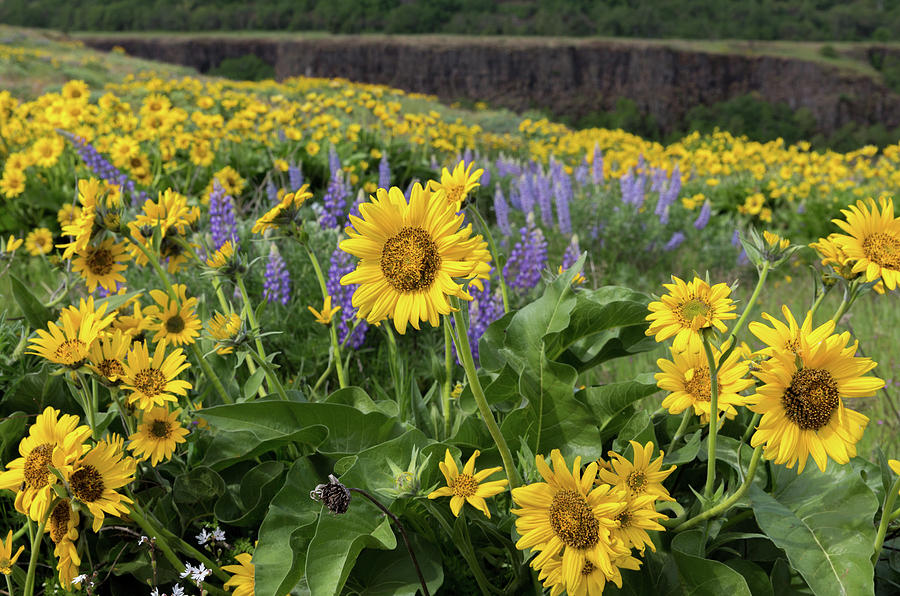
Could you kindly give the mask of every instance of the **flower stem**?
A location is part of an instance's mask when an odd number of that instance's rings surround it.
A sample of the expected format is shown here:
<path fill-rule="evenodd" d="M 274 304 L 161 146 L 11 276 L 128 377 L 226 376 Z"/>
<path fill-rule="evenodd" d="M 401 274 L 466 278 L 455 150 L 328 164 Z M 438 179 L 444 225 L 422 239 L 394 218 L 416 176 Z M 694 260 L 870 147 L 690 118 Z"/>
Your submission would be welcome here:
<path fill-rule="evenodd" d="M 283 401 L 289 401 L 289 400 L 284 387 L 272 369 L 271 365 L 267 362 L 259 359 L 259 356 L 251 350 L 248 350 L 247 353 L 251 358 L 255 359 L 259 366 L 263 369 L 270 386 L 273 386 Z"/>
<path fill-rule="evenodd" d="M 128 414 L 124 404 L 122 401 L 117 387 L 110 387 L 109 390 L 114 402 L 115 402 L 118 410 L 119 410 L 122 421 L 130 437 L 134 432 L 133 423 L 131 418 Z"/>
<path fill-rule="evenodd" d="M 60 498 L 54 498 L 50 503 L 37 529 L 32 538 L 30 556 L 23 593 L 26 596 L 33 596 L 35 584 L 35 577 L 39 547 L 44 534 L 46 524 L 56 505 L 60 502 Z"/>
<path fill-rule="evenodd" d="M 243 277 L 238 275 L 236 281 L 243 300 L 244 311 L 246 312 L 248 322 L 249 322 L 254 335 L 257 352 L 261 360 L 266 360 L 266 355 L 259 334 L 259 325 L 257 320 L 244 283 Z"/>
<path fill-rule="evenodd" d="M 453 340 L 448 318 L 444 318 L 443 323 L 443 330 L 445 346 L 445 358 L 444 362 L 445 368 L 445 377 L 442 389 L 443 430 L 445 439 L 449 439 L 451 428 L 451 416 L 450 412 L 451 402 L 452 353 L 451 346 Z"/>
<path fill-rule="evenodd" d="M 683 436 L 692 417 L 693 412 L 691 406 L 685 410 L 685 411 L 681 422 L 666 451 L 670 454 L 678 440 Z"/>
<path fill-rule="evenodd" d="M 685 521 L 673 529 L 674 532 L 681 532 L 690 528 L 706 520 L 724 513 L 746 493 L 755 475 L 762 452 L 762 446 L 758 446 L 754 451 L 751 458 L 746 477 L 739 489 L 724 501 L 692 518 Z"/>
<path fill-rule="evenodd" d="M 882 510 L 882 515 L 874 544 L 874 551 L 872 557 L 872 564 L 876 565 L 878 561 L 888 526 L 892 516 L 892 510 L 900 489 L 900 475 L 895 480 L 885 497 L 885 501 Z"/>
<path fill-rule="evenodd" d="M 504 309 L 504 314 L 509 312 L 510 308 L 509 305 L 508 292 L 500 260 L 500 256 L 493 239 L 492 234 L 488 225 L 478 210 L 473 205 L 469 210 L 478 222 L 484 232 L 491 253 L 494 261 L 501 292 Z"/>
<path fill-rule="evenodd" d="M 404 527 L 397 516 L 366 491 L 358 488 L 348 487 L 349 491 L 355 492 L 361 495 L 371 502 L 390 518 L 397 527 L 402 537 L 415 569 L 422 589 L 423 596 L 431 596 L 427 585 L 411 545 Z"/>
<path fill-rule="evenodd" d="M 764 261 L 761 269 L 759 272 L 759 277 L 756 285 L 740 317 L 731 332 L 726 342 L 729 346 L 729 350 L 734 349 L 734 342 L 739 332 L 747 320 L 759 296 L 768 274 L 770 265 L 769 261 Z"/>
<path fill-rule="evenodd" d="M 398 405 L 399 412 L 401 420 L 405 420 L 407 405 L 407 401 L 404 390 L 404 383 L 401 378 L 401 374 L 399 366 L 399 354 L 397 344 L 392 330 L 390 324 L 386 323 L 382 326 L 388 339 L 389 357 L 389 367 L 394 387 L 395 400 Z"/>
<path fill-rule="evenodd" d="M 348 387 L 346 374 L 344 369 L 340 345 L 337 338 L 337 332 L 333 323 L 330 327 L 331 344 L 335 355 L 335 367 L 340 388 Z M 321 268 L 315 253 L 310 249 L 306 243 L 302 243 L 304 248 L 312 265 L 321 290 L 323 301 L 328 297 L 327 285 Z"/>
<path fill-rule="evenodd" d="M 451 296 L 451 305 L 454 309 L 453 316 L 456 327 L 457 347 L 457 354 L 463 365 L 472 392 L 482 417 L 500 453 L 509 483 L 510 490 L 519 486 L 518 477 L 512 455 L 488 404 L 482 387 L 478 378 L 470 345 L 468 338 L 465 318 L 460 310 L 459 298 Z"/>
<path fill-rule="evenodd" d="M 704 495 L 707 499 L 711 497 L 714 489 L 715 481 L 716 449 L 718 426 L 718 368 L 707 333 L 702 333 L 703 344 L 707 359 L 710 377 L 710 413 L 708 445 L 708 465 Z"/>
<path fill-rule="evenodd" d="M 822 290 L 816 298 L 812 305 L 810 309 L 810 317 L 813 317 L 818 309 L 827 293 L 827 290 Z"/>
<path fill-rule="evenodd" d="M 5 577 L 9 596 L 14 596 L 14 588 L 12 583 L 11 574 L 5 574 Z"/>
<path fill-rule="evenodd" d="M 208 380 L 213 384 L 225 404 L 230 404 L 234 403 L 233 399 L 229 396 L 224 386 L 219 378 L 213 370 L 210 365 L 200 352 L 197 343 L 189 344 L 192 352 Z"/>

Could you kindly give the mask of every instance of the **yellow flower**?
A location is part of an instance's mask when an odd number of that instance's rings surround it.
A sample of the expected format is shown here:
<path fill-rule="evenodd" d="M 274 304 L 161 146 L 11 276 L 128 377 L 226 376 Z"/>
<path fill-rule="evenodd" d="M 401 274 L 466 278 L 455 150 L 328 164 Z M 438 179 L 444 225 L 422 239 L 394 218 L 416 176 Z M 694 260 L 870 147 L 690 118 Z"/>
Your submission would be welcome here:
<path fill-rule="evenodd" d="M 209 257 L 206 262 L 207 266 L 213 268 L 222 268 L 234 255 L 234 244 L 231 240 L 227 240 L 224 244 Z"/>
<path fill-rule="evenodd" d="M 57 219 L 60 227 L 73 224 L 77 219 L 81 212 L 81 208 L 73 204 L 66 203 L 60 208 L 57 214 Z"/>
<path fill-rule="evenodd" d="M 92 528 L 95 533 L 100 530 L 106 513 L 118 517 L 128 512 L 126 504 L 133 501 L 115 490 L 132 482 L 135 469 L 135 460 L 125 456 L 122 450 L 122 442 L 114 438 L 110 440 L 101 440 L 77 462 L 72 467 L 72 471 L 67 476 L 68 485 L 74 497 L 88 508 L 94 518 Z"/>
<path fill-rule="evenodd" d="M 622 542 L 613 538 L 610 532 L 618 525 L 615 519 L 627 506 L 626 494 L 604 483 L 594 487 L 598 466 L 597 462 L 591 462 L 582 472 L 581 457 L 576 457 L 570 472 L 559 450 L 552 450 L 551 455 L 553 466 L 552 472 L 541 454 L 536 456 L 536 466 L 544 481 L 512 489 L 512 499 L 521 508 L 510 511 L 517 516 L 516 528 L 521 537 L 516 545 L 518 549 L 531 549 L 539 552 L 530 565 L 539 570 L 561 554 L 561 575 L 566 586 L 578 585 L 582 570 L 598 568 L 608 579 L 617 575 L 613 561 L 631 552 Z"/>
<path fill-rule="evenodd" d="M 858 201 L 855 205 L 843 210 L 846 220 L 831 220 L 848 234 L 836 235 L 834 241 L 854 263 L 852 273 L 865 273 L 866 282 L 871 282 L 881 279 L 889 290 L 895 290 L 900 280 L 900 218 L 894 216 L 893 200 L 883 198 L 879 199 L 880 211 L 873 200 L 868 198 L 868 206 L 862 201 Z"/>
<path fill-rule="evenodd" d="M 461 474 L 448 448 L 445 453 L 445 460 L 439 463 L 439 467 L 448 485 L 438 489 L 428 495 L 428 499 L 451 496 L 450 506 L 452 512 L 457 518 L 463 506 L 467 502 L 490 518 L 490 513 L 485 499 L 496 495 L 504 491 L 508 481 L 505 479 L 488 482 L 482 482 L 495 473 L 502 470 L 502 467 L 494 467 L 475 473 L 475 461 L 481 452 L 477 450 L 470 456 Z"/>
<path fill-rule="evenodd" d="M 234 346 L 229 344 L 231 339 L 236 337 L 241 329 L 242 321 L 241 317 L 237 313 L 232 313 L 225 315 L 219 312 L 215 312 L 212 318 L 208 321 L 207 325 L 211 336 L 217 341 L 218 348 L 217 349 L 217 354 L 228 354 L 233 352 Z"/>
<path fill-rule="evenodd" d="M 109 383 L 117 384 L 124 373 L 124 361 L 131 343 L 131 336 L 117 328 L 113 333 L 106 333 L 91 345 L 88 367 Z"/>
<path fill-rule="evenodd" d="M 133 345 L 124 366 L 125 370 L 123 388 L 132 392 L 128 399 L 129 403 L 136 403 L 141 410 L 148 410 L 155 406 L 163 405 L 167 401 L 177 401 L 177 395 L 185 396 L 192 385 L 188 382 L 174 378 L 190 366 L 181 348 L 176 348 L 167 357 L 165 354 L 166 342 L 162 341 L 157 344 L 152 361 L 145 341 Z"/>
<path fill-rule="evenodd" d="M 15 238 L 16 237 L 11 234 L 6 242 L 4 251 L 11 254 L 15 252 L 18 248 L 22 246 L 24 240 Z"/>
<path fill-rule="evenodd" d="M 663 371 L 655 375 L 659 388 L 668 392 L 661 405 L 674 415 L 680 414 L 686 409 L 692 407 L 695 415 L 700 416 L 701 422 L 707 423 L 711 416 L 711 376 L 705 351 L 692 351 L 676 352 L 672 350 L 672 360 L 658 359 L 657 366 Z M 747 398 L 739 394 L 753 384 L 753 380 L 747 377 L 749 366 L 746 362 L 740 361 L 741 353 L 735 349 L 724 362 L 719 362 L 717 367 L 718 394 L 717 407 L 719 412 L 723 412 L 727 418 L 734 418 L 737 413 L 736 407 L 747 405 Z M 714 358 L 719 361 L 721 354 L 718 349 L 713 348 Z"/>
<path fill-rule="evenodd" d="M 79 426 L 79 418 L 73 415 L 63 414 L 51 407 L 47 407 L 36 419 L 25 438 L 19 444 L 19 457 L 8 463 L 5 470 L 0 475 L 0 488 L 16 491 L 15 508 L 35 521 L 41 521 L 52 499 L 52 487 L 57 481 L 57 477 L 48 468 L 52 464 L 59 469 L 69 466 L 83 451 L 83 443 L 91 435 L 91 429 L 86 426 Z"/>
<path fill-rule="evenodd" d="M 750 323 L 747 328 L 767 346 L 757 353 L 770 357 L 778 354 L 787 352 L 797 355 L 804 353 L 808 354 L 812 348 L 819 344 L 832 334 L 836 324 L 830 320 L 813 330 L 812 325 L 812 313 L 808 311 L 803 322 L 799 327 L 788 306 L 782 305 L 782 311 L 787 324 L 780 321 L 767 313 L 763 313 L 762 317 L 772 324 L 772 328 L 756 321 Z"/>
<path fill-rule="evenodd" d="M 467 300 L 472 299 L 453 278 L 468 278 L 480 263 L 472 256 L 476 246 L 470 240 L 471 226 L 461 228 L 463 216 L 450 207 L 440 190 L 436 195 L 416 184 L 412 189 L 408 204 L 400 188 L 379 189 L 377 196 L 360 205 L 360 217 L 350 216 L 351 225 L 345 230 L 349 238 L 339 243 L 341 249 L 361 259 L 356 269 L 341 279 L 343 285 L 358 284 L 351 303 L 359 309 L 357 316 L 375 324 L 391 317 L 398 332 L 404 334 L 409 323 L 418 330 L 420 322 L 424 320 L 437 327 L 440 316 L 451 313 L 448 295 Z"/>
<path fill-rule="evenodd" d="M 13 533 L 10 529 L 5 541 L 0 540 L 0 574 L 9 575 L 12 573 L 12 569 L 15 565 L 18 558 L 24 550 L 24 546 L 20 545 L 14 556 L 12 553 L 12 543 Z"/>
<path fill-rule="evenodd" d="M 667 519 L 666 515 L 656 511 L 654 504 L 657 499 L 654 495 L 644 495 L 639 497 L 629 497 L 626 509 L 615 518 L 618 525 L 611 533 L 613 537 L 617 538 L 630 548 L 635 548 L 643 555 L 646 545 L 655 553 L 655 547 L 647 531 L 665 531 L 665 528 L 655 520 L 660 519 Z"/>
<path fill-rule="evenodd" d="M 25 239 L 25 249 L 33 256 L 37 256 L 49 253 L 53 248 L 53 236 L 49 229 L 45 228 L 38 228 L 28 233 Z"/>
<path fill-rule="evenodd" d="M 234 587 L 234 596 L 254 596 L 255 592 L 255 567 L 252 561 L 252 555 L 248 553 L 240 553 L 234 557 L 238 561 L 238 565 L 230 565 L 222 566 L 223 570 L 233 575 L 223 586 L 229 589 Z"/>
<path fill-rule="evenodd" d="M 76 369 L 80 367 L 89 356 L 90 346 L 96 339 L 100 331 L 110 323 L 112 318 L 103 318 L 103 311 L 93 312 L 93 303 L 91 298 L 90 305 L 83 313 L 80 309 L 67 308 L 62 311 L 59 323 L 53 322 L 48 322 L 48 330 L 36 329 L 38 337 L 30 340 L 30 349 L 28 353 L 39 355 L 52 362 Z"/>
<path fill-rule="evenodd" d="M 55 543 L 54 554 L 58 560 L 57 568 L 60 581 L 62 585 L 71 586 L 74 579 L 78 574 L 80 560 L 75 543 L 79 537 L 78 527 L 81 517 L 69 499 L 63 499 L 56 505 L 49 518 L 45 530 L 50 534 L 51 540 Z"/>
<path fill-rule="evenodd" d="M 440 189 L 444 189 L 446 201 L 457 211 L 469 192 L 481 184 L 477 181 L 485 170 L 479 169 L 472 173 L 474 162 L 466 166 L 464 161 L 460 161 L 455 167 L 452 173 L 446 168 L 442 168 L 441 181 L 429 180 L 428 185 L 431 190 L 436 191 Z"/>
<path fill-rule="evenodd" d="M 172 300 L 168 294 L 161 290 L 151 290 L 150 295 L 158 306 L 152 305 L 145 309 L 146 316 L 151 318 L 152 322 L 149 329 L 156 332 L 153 341 L 158 342 L 163 340 L 178 346 L 194 343 L 199 334 L 201 327 L 201 323 L 194 310 L 197 301 L 196 297 L 187 298 L 185 284 L 174 284 L 173 288 L 176 294 L 176 300 Z"/>
<path fill-rule="evenodd" d="M 288 193 L 283 196 L 278 204 L 257 220 L 251 230 L 252 233 L 262 233 L 271 228 L 276 228 L 281 225 L 285 225 L 294 221 L 298 211 L 308 198 L 312 197 L 312 193 L 308 192 L 308 184 L 304 184 L 300 189 L 293 193 Z"/>
<path fill-rule="evenodd" d="M 310 141 L 306 146 L 306 151 L 309 156 L 314 156 L 319 153 L 320 148 L 319 144 L 314 141 Z"/>
<path fill-rule="evenodd" d="M 83 250 L 78 252 L 72 263 L 73 271 L 80 273 L 84 279 L 89 291 L 94 292 L 99 285 L 109 292 L 116 291 L 118 282 L 124 283 L 127 279 L 121 274 L 128 267 L 123 263 L 131 258 L 127 252 L 125 243 L 115 243 L 112 238 L 107 237 L 97 246 L 89 245 Z"/>
<path fill-rule="evenodd" d="M 0 191 L 8 198 L 13 198 L 23 193 L 25 189 L 26 177 L 24 171 L 12 169 L 8 168 L 4 169 L 3 175 L 0 179 Z"/>
<path fill-rule="evenodd" d="M 608 577 L 601 569 L 586 561 L 580 572 L 576 577 L 574 584 L 566 584 L 563 574 L 562 557 L 555 557 L 549 560 L 541 569 L 538 579 L 542 582 L 544 587 L 550 590 L 550 596 L 558 596 L 564 592 L 572 596 L 602 596 L 606 583 L 611 581 L 621 588 L 622 584 L 622 578 L 619 569 L 639 570 L 641 561 L 629 555 L 623 555 L 612 560 L 612 577 Z"/>
<path fill-rule="evenodd" d="M 333 308 L 331 306 L 332 302 L 332 298 L 330 295 L 325 298 L 322 310 L 320 311 L 315 310 L 312 306 L 308 306 L 309 311 L 316 317 L 316 321 L 324 325 L 330 324 L 335 313 L 339 311 L 342 307 L 338 306 Z"/>
<path fill-rule="evenodd" d="M 575 275 L 572 281 L 572 285 L 580 285 L 585 283 L 587 278 L 580 272 Z M 564 270 L 561 264 L 558 268 L 558 275 L 562 275 L 566 270 Z"/>
<path fill-rule="evenodd" d="M 96 215 L 97 200 L 101 192 L 101 183 L 97 178 L 78 179 L 78 196 L 81 203 L 81 210 L 77 217 L 71 223 L 62 226 L 62 235 L 71 237 L 71 242 L 57 246 L 64 249 L 63 258 L 70 259 L 76 252 L 85 250 L 93 234 Z"/>
<path fill-rule="evenodd" d="M 769 232 L 768 230 L 764 230 L 763 235 L 764 240 L 769 249 L 780 252 L 782 252 L 790 246 L 790 240 L 783 238 L 777 234 Z"/>
<path fill-rule="evenodd" d="M 821 470 L 825 470 L 828 456 L 841 465 L 857 454 L 855 444 L 859 441 L 868 422 L 868 417 L 844 406 L 842 398 L 870 397 L 885 384 L 880 378 L 862 376 L 877 365 L 868 358 L 855 357 L 857 342 L 849 346 L 850 333 L 832 335 L 814 344 L 810 339 L 811 333 L 803 333 L 798 343 L 802 347 L 796 352 L 778 347 L 782 337 L 768 337 L 774 344 L 773 356 L 760 364 L 760 370 L 752 372 L 764 383 L 749 400 L 751 410 L 763 415 L 751 440 L 752 446 L 765 445 L 763 456 L 791 468 L 798 462 L 798 473 L 802 472 L 810 454 Z"/>
<path fill-rule="evenodd" d="M 139 460 L 150 459 L 151 465 L 156 466 L 159 462 L 170 459 L 176 448 L 177 444 L 185 442 L 185 436 L 190 432 L 182 427 L 178 419 L 181 409 L 170 412 L 164 407 L 156 407 L 143 413 L 141 422 L 136 432 L 129 437 L 130 442 L 129 448 Z"/>
<path fill-rule="evenodd" d="M 658 343 L 674 336 L 673 351 L 678 352 L 686 350 L 697 351 L 702 350 L 702 342 L 699 331 L 704 328 L 713 327 L 724 333 L 727 329 L 722 321 L 736 318 L 734 302 L 729 298 L 731 290 L 727 284 L 721 283 L 710 286 L 698 277 L 687 283 L 672 275 L 673 284 L 663 284 L 669 293 L 662 296 L 661 300 L 650 303 L 648 307 L 652 313 L 645 318 L 651 323 L 645 334 L 654 336 Z"/>
<path fill-rule="evenodd" d="M 634 455 L 633 462 L 619 454 L 612 451 L 608 453 L 611 460 L 612 471 L 601 466 L 598 471 L 599 480 L 625 491 L 630 499 L 638 498 L 647 495 L 651 495 L 656 499 L 674 501 L 669 495 L 668 491 L 662 486 L 662 482 L 676 469 L 674 465 L 667 470 L 662 470 L 663 455 L 662 451 L 656 460 L 651 461 L 654 446 L 652 441 L 643 446 L 635 441 L 630 441 Z"/>

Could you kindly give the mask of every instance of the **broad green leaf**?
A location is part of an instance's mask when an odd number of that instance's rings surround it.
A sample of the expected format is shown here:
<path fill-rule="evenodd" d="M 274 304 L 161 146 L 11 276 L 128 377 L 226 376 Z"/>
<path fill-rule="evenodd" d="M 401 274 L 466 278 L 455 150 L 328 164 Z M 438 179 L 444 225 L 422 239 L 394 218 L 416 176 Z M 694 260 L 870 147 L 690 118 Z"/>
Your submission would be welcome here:
<path fill-rule="evenodd" d="M 216 503 L 214 510 L 218 520 L 229 525 L 242 526 L 256 526 L 261 520 L 270 502 L 282 485 L 282 478 L 285 466 L 284 462 L 269 460 L 259 464 L 243 476 L 237 491 L 226 491 Z"/>
<path fill-rule="evenodd" d="M 741 574 L 744 578 L 753 596 L 775 596 L 774 590 L 770 579 L 764 570 L 758 565 L 750 560 L 740 559 L 725 560 L 726 565 Z"/>
<path fill-rule="evenodd" d="M 516 311 L 512 311 L 490 324 L 483 334 L 479 342 L 479 364 L 482 369 L 492 371 L 499 371 L 507 361 L 501 352 L 505 339 L 506 331 Z"/>
<path fill-rule="evenodd" d="M 54 318 L 53 314 L 49 308 L 45 307 L 39 299 L 14 275 L 10 275 L 10 282 L 13 298 L 22 311 L 28 324 L 34 329 L 42 329 L 46 330 L 48 322 Z"/>
<path fill-rule="evenodd" d="M 621 570 L 623 587 L 619 588 L 608 582 L 603 592 L 604 596 L 616 595 L 627 596 L 679 596 L 683 594 L 677 566 L 672 555 L 659 549 L 655 553 L 648 549 L 644 554 L 641 568 L 637 570 Z"/>
<path fill-rule="evenodd" d="M 259 530 L 259 541 L 253 557 L 256 573 L 255 595 L 260 596 L 284 596 L 297 584 L 304 572 L 308 544 L 313 536 L 321 505 L 309 498 L 309 492 L 319 484 L 327 481 L 313 468 L 307 457 L 294 462 L 287 475 L 284 485 L 273 499 Z"/>
<path fill-rule="evenodd" d="M 393 551 L 367 550 L 361 554 L 351 576 L 360 596 L 415 596 L 421 585 L 407 550 L 401 542 Z M 444 576 L 439 552 L 433 544 L 421 539 L 415 534 L 410 534 L 409 538 L 418 563 L 430 592 L 434 594 L 442 584 Z"/>
<path fill-rule="evenodd" d="M 250 400 L 255 396 L 265 377 L 265 369 L 259 368 L 248 378 L 243 387 L 242 394 L 244 400 Z"/>
<path fill-rule="evenodd" d="M 655 434 L 653 424 L 649 414 L 645 410 L 641 410 L 634 413 L 625 425 L 624 425 L 616 438 L 613 442 L 612 449 L 622 455 L 629 447 L 629 441 L 634 440 L 644 445 L 651 440 L 659 449 Z"/>
<path fill-rule="evenodd" d="M 398 414 L 398 407 L 396 402 L 392 400 L 387 400 L 375 401 L 360 387 L 351 386 L 336 391 L 331 394 L 325 399 L 325 403 L 340 404 L 351 406 L 363 413 L 380 412 L 390 417 L 396 417 Z"/>
<path fill-rule="evenodd" d="M 702 431 L 698 430 L 693 433 L 685 444 L 671 453 L 666 454 L 664 460 L 664 465 L 680 465 L 694 460 L 698 455 L 702 441 L 701 440 Z"/>
<path fill-rule="evenodd" d="M 798 571 L 818 596 L 863 596 L 873 593 L 873 567 L 870 560 L 875 534 L 873 519 L 879 505 L 871 491 L 850 466 L 831 463 L 824 474 L 814 465 L 809 465 L 801 475 L 782 466 L 774 466 L 773 480 L 776 490 L 771 496 L 754 483 L 750 489 L 750 498 L 758 526 L 785 552 L 792 567 Z"/>
<path fill-rule="evenodd" d="M 705 535 L 699 530 L 690 530 L 677 535 L 673 540 L 671 545 L 672 551 L 684 589 L 684 594 L 690 596 L 751 596 L 750 588 L 742 575 L 723 563 L 704 558 Z"/>
<path fill-rule="evenodd" d="M 225 490 L 225 482 L 218 473 L 210 468 L 201 466 L 193 468 L 187 472 L 176 477 L 173 486 L 173 497 L 176 503 L 196 503 L 214 499 L 223 494 Z"/>
<path fill-rule="evenodd" d="M 587 404 L 595 418 L 602 432 L 615 417 L 641 399 L 658 391 L 655 379 L 651 373 L 640 375 L 634 380 L 589 387 L 575 395 L 579 400 Z"/>

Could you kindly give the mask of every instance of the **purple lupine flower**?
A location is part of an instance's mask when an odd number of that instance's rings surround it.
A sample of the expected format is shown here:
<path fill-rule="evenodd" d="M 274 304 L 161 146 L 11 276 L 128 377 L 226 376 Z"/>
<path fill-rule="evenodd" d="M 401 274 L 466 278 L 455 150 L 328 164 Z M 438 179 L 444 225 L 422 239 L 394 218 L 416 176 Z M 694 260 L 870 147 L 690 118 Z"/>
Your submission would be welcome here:
<path fill-rule="evenodd" d="M 266 301 L 278 302 L 284 305 L 288 304 L 290 297 L 291 278 L 285 261 L 278 251 L 276 247 L 272 245 L 267 262 L 265 275 L 263 296 Z"/>
<path fill-rule="evenodd" d="M 228 195 L 217 180 L 213 184 L 213 189 L 209 196 L 210 230 L 214 247 L 217 251 L 228 239 L 237 244 L 238 236 L 234 204 L 232 197 Z"/>
<path fill-rule="evenodd" d="M 499 177 L 503 178 L 508 176 L 519 177 L 522 173 L 522 168 L 517 162 L 501 154 L 494 163 Z"/>
<path fill-rule="evenodd" d="M 739 229 L 736 228 L 733 233 L 733 235 L 731 241 L 732 246 L 733 246 L 737 247 L 741 245 L 740 238 L 740 233 Z"/>
<path fill-rule="evenodd" d="M 509 207 L 504 197 L 501 186 L 498 182 L 495 186 L 494 205 L 495 214 L 498 226 L 500 228 L 504 235 L 509 236 L 512 232 L 509 221 Z"/>
<path fill-rule="evenodd" d="M 291 191 L 297 191 L 303 184 L 304 178 L 300 164 L 291 164 L 288 169 L 288 173 L 290 188 Z"/>
<path fill-rule="evenodd" d="M 378 171 L 379 176 L 378 181 L 378 187 L 380 188 L 389 189 L 391 181 L 391 170 L 387 154 L 383 154 L 380 161 Z"/>
<path fill-rule="evenodd" d="M 579 186 L 585 186 L 588 182 L 590 178 L 590 166 L 585 159 L 574 171 L 574 176 L 575 180 Z"/>
<path fill-rule="evenodd" d="M 541 273 L 545 266 L 547 259 L 547 243 L 541 230 L 535 226 L 533 214 L 529 213 L 526 226 L 520 229 L 521 239 L 514 245 L 509 258 L 504 268 L 504 276 L 509 286 L 526 292 L 537 285 L 541 278 Z"/>
<path fill-rule="evenodd" d="M 693 225 L 696 229 L 700 230 L 704 229 L 709 222 L 711 215 L 711 205 L 709 200 L 706 200 L 703 205 L 699 214 Z"/>
<path fill-rule="evenodd" d="M 654 185 L 659 196 L 656 208 L 655 213 L 659 218 L 660 223 L 664 225 L 668 223 L 669 213 L 669 208 L 677 199 L 681 186 L 681 181 L 680 170 L 676 164 L 671 176 L 665 177 L 665 171 L 660 169 L 654 172 Z"/>
<path fill-rule="evenodd" d="M 550 227 L 553 223 L 552 197 L 553 191 L 551 185 L 551 180 L 549 176 L 545 176 L 542 171 L 534 175 L 534 187 L 537 201 L 540 211 L 542 223 L 546 226 Z"/>
<path fill-rule="evenodd" d="M 95 148 L 83 138 L 64 131 L 59 131 L 72 141 L 79 156 L 93 173 L 105 181 L 120 187 L 123 196 L 130 195 L 132 206 L 138 206 L 146 200 L 147 196 L 145 192 L 135 193 L 135 182 L 130 179 L 128 175 L 120 171 L 111 163 Z"/>
<path fill-rule="evenodd" d="M 480 183 L 482 187 L 487 188 L 491 180 L 491 173 L 489 168 L 485 167 L 483 171 L 482 175 L 480 179 Z"/>
<path fill-rule="evenodd" d="M 669 251 L 673 250 L 679 246 L 684 242 L 686 238 L 683 232 L 679 231 L 675 231 L 668 243 L 664 247 L 664 251 Z"/>
<path fill-rule="evenodd" d="M 528 173 L 524 173 L 518 178 L 517 191 L 518 206 L 525 214 L 532 213 L 536 199 L 532 182 L 532 178 Z"/>
<path fill-rule="evenodd" d="M 341 172 L 342 165 L 334 145 L 330 145 L 329 148 L 329 157 L 328 155 L 329 169 L 331 178 L 335 178 L 338 173 Z"/>
<path fill-rule="evenodd" d="M 273 181 L 269 179 L 266 185 L 266 192 L 268 200 L 273 203 L 278 201 L 278 190 Z"/>
<path fill-rule="evenodd" d="M 338 218 L 344 214 L 346 207 L 346 201 L 350 193 L 348 188 L 343 178 L 342 172 L 338 169 L 329 181 L 323 197 L 323 211 L 320 218 L 320 225 L 324 228 L 328 228 L 332 229 L 338 227 Z"/>
<path fill-rule="evenodd" d="M 569 206 L 574 196 L 571 183 L 571 179 L 560 162 L 554 162 L 552 170 L 554 185 L 554 191 L 557 214 L 557 221 L 560 232 L 564 234 L 570 234 L 572 230 Z"/>
<path fill-rule="evenodd" d="M 572 237 L 563 255 L 561 265 L 564 270 L 568 270 L 578 259 L 581 255 L 581 250 L 579 244 L 579 238 L 577 234 L 572 236 Z"/>
<path fill-rule="evenodd" d="M 479 341 L 490 324 L 503 316 L 504 312 L 502 298 L 499 291 L 492 291 L 488 280 L 484 280 L 482 290 L 470 285 L 469 292 L 473 299 L 468 305 L 469 323 L 467 334 L 476 364 L 478 366 L 479 350 Z M 456 349 L 454 344 L 452 348 L 456 357 Z"/>
<path fill-rule="evenodd" d="M 326 284 L 326 288 L 332 299 L 333 307 L 341 306 L 337 314 L 336 322 L 337 326 L 338 341 L 343 343 L 350 330 L 351 322 L 356 319 L 356 309 L 352 304 L 352 297 L 358 286 L 357 284 L 341 285 L 340 280 L 343 276 L 353 271 L 355 266 L 350 255 L 337 247 L 332 254 Z M 368 325 L 364 320 L 361 320 L 348 341 L 348 345 L 355 350 L 361 346 L 365 339 Z"/>
<path fill-rule="evenodd" d="M 592 180 L 595 185 L 602 183 L 604 179 L 604 165 L 603 156 L 598 144 L 595 144 L 592 159 Z"/>

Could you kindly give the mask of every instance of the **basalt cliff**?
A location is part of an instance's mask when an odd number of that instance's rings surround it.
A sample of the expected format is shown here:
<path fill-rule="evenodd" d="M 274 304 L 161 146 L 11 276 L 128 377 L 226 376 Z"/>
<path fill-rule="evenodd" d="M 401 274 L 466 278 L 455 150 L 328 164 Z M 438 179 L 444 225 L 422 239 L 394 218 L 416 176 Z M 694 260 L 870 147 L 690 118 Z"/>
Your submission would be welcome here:
<path fill-rule="evenodd" d="M 900 127 L 900 96 L 872 77 L 839 69 L 826 63 L 771 56 L 691 51 L 662 43 L 642 44 L 630 42 L 515 38 L 384 36 L 277 37 L 265 38 L 198 36 L 151 37 L 139 36 L 82 36 L 78 36 L 85 44 L 104 51 L 120 45 L 131 55 L 189 66 L 204 73 L 225 59 L 254 54 L 274 67 L 277 79 L 293 76 L 340 77 L 355 81 L 384 84 L 410 91 L 437 95 L 444 100 L 479 100 L 517 110 L 541 108 L 557 114 L 575 117 L 612 107 L 620 96 L 633 100 L 641 111 L 652 115 L 664 130 L 673 128 L 693 105 L 712 104 L 753 92 L 770 102 L 785 102 L 794 109 L 809 108 L 823 133 L 830 133 L 849 123 L 868 125 L 881 123 L 888 128 Z M 876 48 L 867 51 L 889 51 Z"/>

